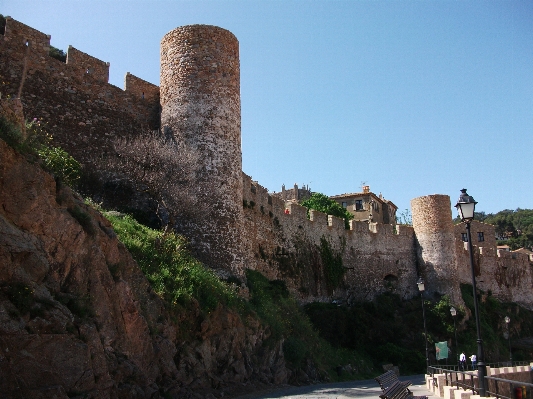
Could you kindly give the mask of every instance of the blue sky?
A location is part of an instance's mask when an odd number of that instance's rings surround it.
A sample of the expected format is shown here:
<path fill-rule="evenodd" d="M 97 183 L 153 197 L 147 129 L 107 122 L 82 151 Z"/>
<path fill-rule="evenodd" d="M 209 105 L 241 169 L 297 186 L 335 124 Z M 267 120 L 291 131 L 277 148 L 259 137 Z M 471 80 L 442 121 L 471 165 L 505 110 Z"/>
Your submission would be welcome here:
<path fill-rule="evenodd" d="M 200 1 L 122 1 L 0 0 L 0 12 L 52 36 L 50 44 L 64 50 L 70 45 L 111 64 L 109 82 L 122 88 L 125 72 L 159 85 L 159 45 L 163 35 L 176 27 L 191 24 L 217 25 L 233 32 L 240 42 L 243 170 L 271 191 L 280 191 L 281 185 L 308 184 L 312 190 L 331 195 L 360 191 L 363 182 L 398 206 L 400 211 L 410 207 L 411 198 L 431 194 L 448 194 L 454 205 L 463 187 L 479 202 L 478 210 L 490 213 L 504 209 L 533 208 L 533 4 L 532 0 L 478 1 L 362 1 L 266 1 Z"/>

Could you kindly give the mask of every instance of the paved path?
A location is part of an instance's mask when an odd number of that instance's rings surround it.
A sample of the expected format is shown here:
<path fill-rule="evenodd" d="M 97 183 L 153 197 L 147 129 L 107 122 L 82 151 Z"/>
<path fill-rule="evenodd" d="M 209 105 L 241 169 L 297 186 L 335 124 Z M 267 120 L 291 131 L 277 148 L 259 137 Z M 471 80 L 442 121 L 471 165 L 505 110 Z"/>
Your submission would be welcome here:
<path fill-rule="evenodd" d="M 378 399 L 382 391 L 375 380 L 365 380 L 363 381 L 355 381 L 325 384 L 300 387 L 288 387 L 266 393 L 251 394 L 239 397 L 235 399 L 268 399 L 273 398 L 296 399 L 343 399 L 354 398 L 363 399 L 367 398 Z M 416 395 L 427 395 L 429 399 L 437 399 L 438 397 L 431 394 L 426 388 L 424 379 L 424 375 L 416 375 L 414 376 L 402 376 L 399 380 L 410 380 L 413 384 L 408 388 Z"/>

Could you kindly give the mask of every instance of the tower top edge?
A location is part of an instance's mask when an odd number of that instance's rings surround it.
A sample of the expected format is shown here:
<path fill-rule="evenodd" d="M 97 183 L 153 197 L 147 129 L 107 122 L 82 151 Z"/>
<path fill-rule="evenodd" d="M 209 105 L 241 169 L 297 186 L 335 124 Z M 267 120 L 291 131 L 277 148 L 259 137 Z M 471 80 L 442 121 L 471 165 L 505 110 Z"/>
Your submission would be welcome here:
<path fill-rule="evenodd" d="M 218 26 L 205 24 L 193 24 L 189 25 L 186 25 L 178 27 L 166 33 L 163 37 L 162 41 L 164 41 L 167 36 L 170 36 L 176 33 L 183 33 L 188 31 L 191 32 L 220 32 L 232 37 L 234 40 L 238 41 L 237 37 L 230 31 L 224 28 Z"/>
<path fill-rule="evenodd" d="M 446 194 L 430 194 L 432 195 L 428 195 L 417 197 L 410 200 L 413 201 L 417 201 L 429 199 L 441 199 L 445 200 L 448 199 L 449 201 L 450 196 Z"/>

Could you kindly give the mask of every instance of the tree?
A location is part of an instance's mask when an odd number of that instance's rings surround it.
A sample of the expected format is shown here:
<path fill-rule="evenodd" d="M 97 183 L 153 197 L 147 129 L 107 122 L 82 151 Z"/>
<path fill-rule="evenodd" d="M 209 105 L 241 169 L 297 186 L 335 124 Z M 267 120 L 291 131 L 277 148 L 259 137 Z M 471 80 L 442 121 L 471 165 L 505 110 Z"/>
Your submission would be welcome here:
<path fill-rule="evenodd" d="M 53 46 L 50 46 L 49 52 L 49 56 L 65 63 L 66 63 L 67 54 L 64 51 L 57 48 Z"/>
<path fill-rule="evenodd" d="M 412 225 L 412 216 L 410 210 L 406 208 L 404 211 L 400 212 L 400 216 L 397 217 L 397 223 L 401 225 L 413 226 Z"/>
<path fill-rule="evenodd" d="M 344 208 L 336 202 L 325 195 L 321 193 L 313 193 L 311 197 L 301 202 L 300 204 L 308 209 L 308 218 L 309 216 L 309 208 L 326 214 L 338 217 L 345 220 L 345 228 L 349 230 L 349 220 L 353 219 L 353 215 L 351 214 Z"/>
<path fill-rule="evenodd" d="M 110 179 L 126 179 L 139 192 L 146 192 L 157 204 L 157 213 L 165 230 L 169 227 L 173 228 L 177 227 L 177 219 L 184 220 L 199 220 L 205 213 L 198 200 L 193 196 L 189 195 L 189 184 L 194 181 L 197 157 L 196 153 L 185 147 L 179 137 L 165 137 L 158 131 L 143 133 L 135 137 L 116 139 L 113 144 L 114 153 L 104 159 L 104 167 L 107 171 Z M 162 220 L 161 213 L 168 214 L 168 221 Z"/>

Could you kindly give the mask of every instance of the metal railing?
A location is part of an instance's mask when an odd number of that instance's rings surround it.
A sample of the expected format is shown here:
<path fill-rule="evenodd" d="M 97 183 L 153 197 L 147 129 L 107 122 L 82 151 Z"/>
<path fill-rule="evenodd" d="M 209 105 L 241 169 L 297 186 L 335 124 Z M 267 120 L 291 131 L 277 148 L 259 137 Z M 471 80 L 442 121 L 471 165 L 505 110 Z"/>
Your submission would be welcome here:
<path fill-rule="evenodd" d="M 454 371 L 460 371 L 464 372 L 473 371 L 477 371 L 477 366 L 474 370 L 471 367 L 465 366 L 465 370 L 461 370 L 461 366 L 457 364 L 450 364 L 446 365 L 437 365 L 429 366 L 427 370 L 427 374 L 433 376 L 434 373 L 441 374 L 445 373 L 445 371 L 451 372 Z M 529 366 L 533 361 L 515 361 L 511 362 L 507 361 L 505 362 L 500 362 L 486 363 L 486 367 L 497 368 L 505 367 L 522 366 Z"/>
<path fill-rule="evenodd" d="M 519 381 L 487 376 L 485 378 L 486 394 L 500 399 L 533 399 L 533 383 L 528 383 Z M 444 365 L 442 366 L 428 366 L 427 373 L 433 378 L 433 382 L 436 386 L 437 382 L 436 374 L 444 374 L 446 386 L 455 386 L 464 390 L 472 390 L 472 394 L 479 394 L 479 388 L 477 380 L 478 376 L 476 370 L 461 371 L 459 365 Z M 488 363 L 487 366 L 494 368 L 518 366 L 528 366 L 532 363 L 529 361 L 514 361 L 512 362 L 506 362 Z"/>
<path fill-rule="evenodd" d="M 486 377 L 487 385 L 487 396 L 493 396 L 500 399 L 528 399 L 532 398 L 533 384 L 513 380 L 509 380 L 495 377 Z"/>
<path fill-rule="evenodd" d="M 471 371 L 451 370 L 447 369 L 435 368 L 430 367 L 432 373 L 430 374 L 433 378 L 434 385 L 437 382 L 434 376 L 436 374 L 445 374 L 445 382 L 447 386 L 455 386 L 464 390 L 472 390 L 473 395 L 478 392 L 477 379 L 477 373 Z"/>

